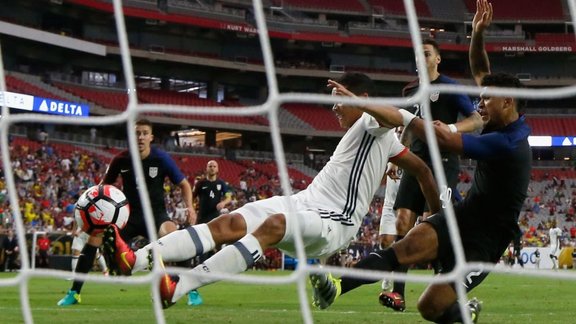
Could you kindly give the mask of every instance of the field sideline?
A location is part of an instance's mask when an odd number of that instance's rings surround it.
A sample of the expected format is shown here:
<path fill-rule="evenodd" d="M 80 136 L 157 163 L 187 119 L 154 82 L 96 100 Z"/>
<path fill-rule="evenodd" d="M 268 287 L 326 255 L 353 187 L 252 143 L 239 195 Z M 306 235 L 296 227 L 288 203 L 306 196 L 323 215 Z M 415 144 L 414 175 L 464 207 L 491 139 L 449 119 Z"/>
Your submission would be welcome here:
<path fill-rule="evenodd" d="M 82 304 L 68 307 L 57 307 L 56 303 L 70 287 L 72 282 L 53 278 L 35 278 L 30 281 L 29 288 L 35 323 L 135 323 L 142 324 L 155 322 L 149 286 L 93 283 L 87 283 L 82 290 Z M 545 279 L 525 276 L 514 276 L 502 274 L 493 274 L 470 294 L 485 302 L 478 323 L 573 323 L 576 306 L 576 280 Z M 251 323 L 302 323 L 297 296 L 296 285 L 253 285 L 222 282 L 200 289 L 205 304 L 198 307 L 187 307 L 185 297 L 165 312 L 167 323 Z M 312 309 L 314 323 L 424 323 L 417 312 L 415 305 L 418 294 L 424 289 L 424 284 L 408 283 L 407 309 L 406 313 L 396 313 L 379 305 L 377 301 L 380 283 L 358 289 L 339 298 L 333 306 L 323 311 Z M 0 323 L 23 323 L 18 289 L 14 287 L 0 287 Z M 262 275 L 282 275 L 287 273 L 279 272 L 252 272 Z M 13 274 L 0 273 L 0 280 L 13 277 Z"/>

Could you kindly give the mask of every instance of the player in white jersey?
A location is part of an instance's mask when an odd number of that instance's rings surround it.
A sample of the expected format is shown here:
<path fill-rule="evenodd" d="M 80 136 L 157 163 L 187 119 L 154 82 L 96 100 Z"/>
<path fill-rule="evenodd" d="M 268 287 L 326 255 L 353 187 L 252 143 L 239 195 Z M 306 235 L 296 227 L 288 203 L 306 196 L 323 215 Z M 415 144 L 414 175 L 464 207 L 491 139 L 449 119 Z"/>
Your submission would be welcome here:
<path fill-rule="evenodd" d="M 327 257 L 345 247 L 354 238 L 385 173 L 388 159 L 416 176 L 425 192 L 431 209 L 437 212 L 440 207 L 437 187 L 431 172 L 424 162 L 401 144 L 396 137 L 393 128 L 381 125 L 372 116 L 361 112 L 353 106 L 337 104 L 332 108 L 341 126 L 348 129 L 336 148 L 329 161 L 305 190 L 290 196 L 278 196 L 246 204 L 230 214 L 222 215 L 207 224 L 200 224 L 168 235 L 134 253 L 126 245 L 118 234 L 111 237 L 116 247 L 113 258 L 127 275 L 147 267 L 151 248 L 157 249 L 164 261 L 184 260 L 209 251 L 223 243 L 229 244 L 213 256 L 187 273 L 173 277 L 166 275 L 161 281 L 160 291 L 163 307 L 169 307 L 189 291 L 211 283 L 217 280 L 197 275 L 207 273 L 237 273 L 250 269 L 268 247 L 275 246 L 295 257 L 295 233 L 300 232 L 307 257 L 320 258 Z M 346 73 L 339 81 L 353 93 L 367 97 L 372 87 L 372 81 L 366 75 L 358 73 Z M 394 124 L 403 119 L 399 112 L 395 117 Z"/>
<path fill-rule="evenodd" d="M 553 264 L 553 269 L 557 269 L 558 267 L 558 257 L 560 253 L 560 239 L 562 235 L 562 230 L 556 226 L 556 221 L 553 221 L 550 228 L 549 233 L 550 251 L 550 255 L 549 255 Z"/>

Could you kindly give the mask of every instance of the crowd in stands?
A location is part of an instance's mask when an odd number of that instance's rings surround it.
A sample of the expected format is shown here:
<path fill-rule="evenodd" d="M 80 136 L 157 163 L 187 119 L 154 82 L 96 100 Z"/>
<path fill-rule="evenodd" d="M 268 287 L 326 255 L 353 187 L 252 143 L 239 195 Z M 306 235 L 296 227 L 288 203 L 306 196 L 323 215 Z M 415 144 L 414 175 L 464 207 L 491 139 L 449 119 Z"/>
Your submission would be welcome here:
<path fill-rule="evenodd" d="M 10 143 L 11 166 L 15 177 L 17 193 L 21 206 L 20 210 L 27 232 L 38 231 L 64 231 L 72 229 L 74 202 L 84 190 L 100 182 L 109 160 L 91 151 L 87 151 L 79 147 L 64 153 L 54 149 L 54 145 L 45 141 L 32 141 L 19 138 Z M 250 201 L 262 199 L 282 193 L 279 177 L 259 168 L 260 163 L 252 162 L 247 164 L 244 170 L 237 175 L 238 179 L 224 179 L 230 182 L 233 192 L 233 198 L 229 208 L 235 209 Z M 12 227 L 13 217 L 10 208 L 3 168 L 0 168 L 0 230 Z M 165 189 L 167 206 L 170 214 L 174 214 L 179 208 L 181 193 L 167 180 Z M 291 179 L 293 190 L 298 191 L 304 189 L 308 183 L 305 179 Z M 203 176 L 204 168 L 199 168 L 188 174 L 192 184 Z M 186 163 L 186 159 L 177 159 L 178 163 Z"/>
<path fill-rule="evenodd" d="M 35 231 L 68 231 L 72 230 L 74 204 L 81 191 L 100 182 L 106 168 L 107 158 L 91 151 L 86 151 L 79 147 L 62 152 L 48 141 L 38 142 L 18 139 L 12 141 L 9 148 L 12 168 L 15 179 L 23 222 L 28 233 Z M 524 234 L 523 241 L 525 246 L 548 246 L 548 231 L 553 220 L 557 222 L 563 231 L 563 243 L 568 244 L 576 239 L 576 177 L 565 177 L 575 172 L 550 171 L 534 175 L 519 223 Z M 282 194 L 282 190 L 278 176 L 266 171 L 262 164 L 246 162 L 244 170 L 237 175 L 239 179 L 223 179 L 229 182 L 233 192 L 233 197 L 228 209 L 233 210 L 242 206 L 248 202 Z M 377 195 L 373 199 L 369 212 L 364 219 L 356 238 L 345 251 L 333 258 L 331 263 L 350 266 L 378 247 L 378 229 L 383 200 L 383 196 Z M 13 222 L 4 175 L 6 171 L 0 168 L 0 234 L 13 227 Z M 181 207 L 181 192 L 167 180 L 165 188 L 167 211 L 178 220 Z M 470 185 L 473 172 L 472 167 L 463 167 L 460 176 L 459 190 L 463 196 Z M 269 251 L 267 256 L 258 267 L 262 268 L 278 266 L 278 252 Z M 191 184 L 200 179 L 205 168 L 200 168 L 189 174 Z M 309 183 L 304 180 L 292 181 L 293 191 L 303 190 Z"/>
<path fill-rule="evenodd" d="M 540 175 L 534 175 L 529 188 L 528 196 L 524 206 L 524 210 L 520 216 L 519 221 L 520 226 L 524 234 L 523 240 L 525 246 L 546 246 L 549 244 L 548 239 L 548 232 L 553 222 L 557 222 L 558 227 L 563 231 L 562 240 L 563 245 L 573 244 L 576 238 L 576 220 L 575 216 L 576 202 L 576 178 L 568 178 L 560 172 L 546 172 Z"/>

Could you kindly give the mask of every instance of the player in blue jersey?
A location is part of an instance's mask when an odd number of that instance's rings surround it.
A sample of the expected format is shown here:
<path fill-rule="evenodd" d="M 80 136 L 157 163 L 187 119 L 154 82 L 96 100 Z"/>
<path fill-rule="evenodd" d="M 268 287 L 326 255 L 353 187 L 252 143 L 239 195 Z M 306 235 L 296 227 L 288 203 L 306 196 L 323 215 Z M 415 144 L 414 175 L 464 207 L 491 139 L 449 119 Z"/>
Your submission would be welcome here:
<path fill-rule="evenodd" d="M 482 120 L 469 97 L 462 94 L 432 92 L 429 97 L 431 119 L 439 121 L 446 125 L 446 129 L 455 132 L 465 133 L 479 130 L 482 126 Z M 426 202 L 416 179 L 412 175 L 408 174 L 401 179 L 398 189 L 397 196 L 393 206 L 396 213 L 396 240 L 401 240 L 416 223 L 417 217 L 421 216 L 424 218 L 430 214 L 426 207 Z M 437 42 L 431 39 L 425 39 L 422 46 L 428 75 L 432 85 L 445 84 L 457 84 L 456 81 L 438 71 L 441 60 L 441 54 Z M 380 304 L 398 311 L 404 311 L 405 307 L 404 297 L 405 293 L 405 281 L 395 280 L 392 292 L 384 291 L 379 295 Z M 456 153 L 441 149 L 441 158 L 448 188 L 455 191 L 458 179 L 459 169 L 459 158 Z M 410 143 L 410 150 L 426 162 L 432 170 L 432 162 L 427 144 L 419 138 L 412 135 L 410 129 L 406 129 L 401 136 L 403 144 Z M 420 80 L 416 79 L 404 87 L 402 94 L 406 97 L 412 96 L 419 90 Z M 406 109 L 419 117 L 424 117 L 424 111 L 418 103 Z M 401 267 L 395 272 L 406 272 L 408 267 Z M 459 116 L 463 117 L 459 122 Z"/>
<path fill-rule="evenodd" d="M 525 198 L 529 182 L 532 156 L 528 142 L 529 128 L 520 112 L 522 105 L 521 101 L 513 97 L 482 94 L 478 108 L 485 124 L 482 134 L 476 135 L 452 133 L 440 125 L 434 126 L 439 147 L 475 159 L 478 163 L 471 188 L 464 199 L 455 205 L 454 209 L 466 260 L 470 262 L 484 262 L 496 264 L 519 230 L 517 220 Z M 441 212 L 429 217 L 410 231 L 404 239 L 393 244 L 390 248 L 373 253 L 358 263 L 357 268 L 386 271 L 393 271 L 401 265 L 435 261 L 440 263 L 441 272 L 447 273 L 454 269 L 455 259 L 445 214 Z M 478 268 L 468 274 L 463 282 L 441 283 L 431 284 L 422 294 L 418 303 L 418 310 L 426 320 L 442 323 L 462 322 L 465 315 L 461 313 L 454 285 L 464 284 L 468 292 L 484 280 L 488 273 Z M 474 18 L 472 39 L 470 49 L 470 63 L 474 77 L 484 87 L 522 88 L 522 83 L 514 76 L 503 74 L 490 74 L 490 65 L 484 47 L 483 32 L 490 23 L 492 16 L 492 7 L 484 0 L 479 0 L 477 13 Z M 376 282 L 348 276 L 337 279 L 328 274 L 314 274 L 310 276 L 314 287 L 314 302 L 322 308 L 327 308 L 339 296 L 363 284 Z M 420 139 L 425 139 L 424 121 L 401 109 L 403 120 L 397 123 L 407 125 Z M 389 115 L 397 110 L 392 107 L 367 107 L 360 108 L 376 117 L 378 121 L 390 120 Z M 477 321 L 481 304 L 474 298 L 466 305 L 473 322 Z M 335 84 L 338 90 L 348 95 L 345 89 Z"/>
<path fill-rule="evenodd" d="M 199 214 L 198 223 L 207 223 L 226 211 L 226 207 L 231 201 L 232 194 L 226 182 L 218 177 L 219 173 L 219 164 L 214 160 L 210 160 L 206 166 L 206 170 L 205 177 L 201 179 L 194 185 L 193 192 L 193 198 L 198 200 Z"/>
<path fill-rule="evenodd" d="M 167 213 L 164 198 L 164 181 L 167 177 L 182 190 L 182 195 L 188 211 L 188 223 L 192 224 L 196 223 L 196 213 L 193 207 L 191 186 L 174 161 L 166 152 L 151 146 L 154 139 L 152 123 L 145 119 L 141 119 L 136 122 L 135 129 L 139 152 L 155 224 L 159 238 L 178 229 L 177 225 L 169 217 Z M 136 174 L 129 151 L 125 150 L 114 157 L 111 162 L 101 183 L 106 184 L 114 184 L 120 175 L 122 182 L 122 190 L 130 203 L 130 216 L 128 222 L 121 232 L 122 237 L 128 241 L 135 237 L 140 235 L 148 238 L 143 209 L 139 195 L 142 181 L 137 181 Z M 83 249 L 75 269 L 77 273 L 88 273 L 94 261 L 97 249 L 104 242 L 101 234 L 90 236 Z M 84 282 L 76 279 L 65 297 L 58 302 L 59 307 L 80 303 L 80 292 Z M 119 271 L 111 266 L 115 263 L 106 260 L 112 274 Z M 107 251 L 103 251 L 105 256 Z"/>

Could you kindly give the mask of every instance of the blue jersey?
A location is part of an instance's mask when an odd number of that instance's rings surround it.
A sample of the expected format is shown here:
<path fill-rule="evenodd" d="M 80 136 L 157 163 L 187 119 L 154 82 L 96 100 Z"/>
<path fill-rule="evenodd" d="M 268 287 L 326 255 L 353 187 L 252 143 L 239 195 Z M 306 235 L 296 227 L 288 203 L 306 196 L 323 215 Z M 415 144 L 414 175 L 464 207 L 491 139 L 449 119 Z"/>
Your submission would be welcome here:
<path fill-rule="evenodd" d="M 166 214 L 166 208 L 164 198 L 164 181 L 167 176 L 173 184 L 178 184 L 186 178 L 179 169 L 173 159 L 165 152 L 152 146 L 149 156 L 141 161 L 147 188 L 152 209 L 155 217 L 158 217 Z M 109 166 L 103 182 L 109 184 L 113 184 L 119 175 L 122 177 L 122 190 L 126 196 L 130 204 L 131 215 L 128 222 L 143 222 L 143 211 L 139 195 L 139 185 L 142 181 L 136 178 L 136 174 L 132 164 L 131 155 L 127 149 L 114 157 Z"/>
<path fill-rule="evenodd" d="M 230 191 L 227 184 L 221 179 L 217 179 L 213 181 L 204 178 L 196 183 L 193 190 L 193 196 L 198 198 L 199 208 L 199 216 L 198 223 L 206 223 L 217 217 L 221 213 L 217 209 L 217 204 L 223 200 Z"/>
<path fill-rule="evenodd" d="M 463 153 L 478 162 L 471 187 L 463 202 L 472 203 L 478 208 L 494 215 L 505 213 L 509 215 L 513 214 L 518 215 L 526 198 L 530 175 L 532 155 L 528 140 L 530 129 L 522 115 L 519 119 L 503 128 L 495 131 L 484 131 L 481 135 L 462 134 Z"/>
<path fill-rule="evenodd" d="M 459 114 L 467 117 L 473 114 L 475 110 L 473 103 L 467 95 L 434 92 L 429 95 L 430 103 L 431 119 L 441 121 L 446 124 L 452 124 L 457 122 Z M 427 162 L 431 161 L 428 148 L 427 143 L 416 137 L 411 144 L 410 150 Z M 411 96 L 419 89 L 419 80 L 415 80 L 406 86 L 403 90 L 403 96 Z M 431 82 L 431 84 L 458 84 L 455 80 L 441 74 L 437 79 Z M 458 158 L 457 154 L 449 152 L 442 152 L 443 158 L 449 159 L 449 164 L 458 166 Z M 412 108 L 406 108 L 419 117 L 424 117 L 424 113 L 419 103 L 417 103 Z"/>

